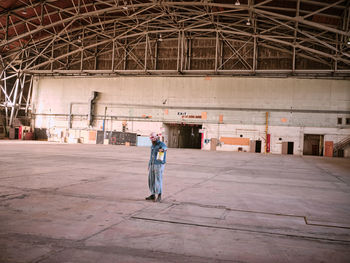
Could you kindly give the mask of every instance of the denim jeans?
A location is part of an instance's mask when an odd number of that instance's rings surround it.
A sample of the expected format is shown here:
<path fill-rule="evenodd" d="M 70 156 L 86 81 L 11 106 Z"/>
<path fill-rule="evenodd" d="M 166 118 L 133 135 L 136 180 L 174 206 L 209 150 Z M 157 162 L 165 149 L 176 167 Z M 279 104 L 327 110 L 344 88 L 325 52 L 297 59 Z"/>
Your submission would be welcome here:
<path fill-rule="evenodd" d="M 162 180 L 165 164 L 151 164 L 149 169 L 148 182 L 149 188 L 152 195 L 155 194 L 161 194 L 162 192 Z"/>

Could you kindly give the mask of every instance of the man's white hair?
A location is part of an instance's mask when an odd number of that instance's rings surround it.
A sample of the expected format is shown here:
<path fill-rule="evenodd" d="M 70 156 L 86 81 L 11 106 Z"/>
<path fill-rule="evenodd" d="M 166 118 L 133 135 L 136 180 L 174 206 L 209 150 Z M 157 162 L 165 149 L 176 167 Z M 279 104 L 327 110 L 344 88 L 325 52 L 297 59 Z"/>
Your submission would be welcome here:
<path fill-rule="evenodd" d="M 159 139 L 159 134 L 155 133 L 157 132 L 152 132 L 150 135 L 150 139 L 153 141 L 155 141 Z"/>

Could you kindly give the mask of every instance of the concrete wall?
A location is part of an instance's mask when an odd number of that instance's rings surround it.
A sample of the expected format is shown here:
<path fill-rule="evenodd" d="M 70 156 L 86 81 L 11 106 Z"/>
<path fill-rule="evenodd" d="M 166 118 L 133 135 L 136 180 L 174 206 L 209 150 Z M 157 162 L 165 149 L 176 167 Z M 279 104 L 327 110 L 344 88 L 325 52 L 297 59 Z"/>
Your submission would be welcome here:
<path fill-rule="evenodd" d="M 78 129 L 101 129 L 104 123 L 107 130 L 122 130 L 122 123 L 126 122 L 128 131 L 137 133 L 141 135 L 148 135 L 150 131 L 162 131 L 166 138 L 165 128 L 162 123 L 197 123 L 203 125 L 205 138 L 236 137 L 242 136 L 252 140 L 261 139 L 264 145 L 266 124 L 266 112 L 269 112 L 268 125 L 268 131 L 271 135 L 271 153 L 281 153 L 281 145 L 283 141 L 294 141 L 294 154 L 302 154 L 304 134 L 321 134 L 325 136 L 325 140 L 332 140 L 336 142 L 350 135 L 350 125 L 346 125 L 345 118 L 350 118 L 350 81 L 340 80 L 257 78 L 199 77 L 131 77 L 109 78 L 59 78 L 35 78 L 33 94 L 33 108 L 36 115 L 34 127 L 67 129 L 69 125 L 69 116 L 71 112 L 71 128 Z M 94 122 L 92 127 L 88 127 L 87 122 L 88 102 L 92 91 L 98 91 L 94 112 Z M 220 144 L 217 150 L 238 150 L 239 145 L 224 145 Z M 338 126 L 337 121 L 339 117 L 343 118 L 343 124 Z M 203 149 L 210 149 L 209 145 L 205 144 Z M 243 150 L 249 151 L 249 146 L 244 146 Z M 224 118 L 220 124 L 220 114 Z"/>

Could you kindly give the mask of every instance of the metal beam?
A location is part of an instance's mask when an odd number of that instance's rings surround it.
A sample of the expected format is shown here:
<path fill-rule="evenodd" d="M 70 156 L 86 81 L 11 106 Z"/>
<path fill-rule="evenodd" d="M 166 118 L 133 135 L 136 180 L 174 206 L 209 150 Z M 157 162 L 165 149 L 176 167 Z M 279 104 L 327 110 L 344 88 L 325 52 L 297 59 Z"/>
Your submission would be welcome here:
<path fill-rule="evenodd" d="M 349 36 L 350 36 L 350 32 L 343 31 L 338 29 L 323 25 L 323 24 L 313 22 L 305 19 L 299 16 L 300 17 L 292 17 L 280 14 L 267 11 L 255 8 L 253 8 L 253 11 L 257 13 L 257 14 L 266 15 L 270 17 L 275 17 L 287 20 L 288 21 L 292 21 L 302 23 L 306 25 L 308 25 L 318 29 L 327 31 L 340 34 L 340 35 Z"/>
<path fill-rule="evenodd" d="M 4 41 L 0 42 L 0 47 L 6 45 L 7 45 L 22 38 L 25 38 L 29 36 L 39 32 L 42 30 L 54 27 L 62 24 L 69 23 L 70 23 L 75 20 L 97 15 L 112 11 L 122 10 L 122 8 L 118 7 L 111 7 L 103 9 L 102 9 L 74 15 L 64 19 L 62 19 L 51 24 L 45 25 L 41 25 L 34 29 L 29 32 L 24 33 L 16 37 L 6 40 L 2 40 Z M 147 4 L 138 4 L 135 6 L 140 7 L 147 7 L 151 5 L 153 5 L 149 3 L 145 3 Z"/>
<path fill-rule="evenodd" d="M 329 4 L 326 6 L 322 8 L 312 12 L 304 16 L 303 15 L 303 19 L 305 19 L 315 14 L 317 14 L 328 9 L 338 5 L 339 4 L 345 1 L 343 0 L 339 0 L 339 1 Z"/>
<path fill-rule="evenodd" d="M 294 43 L 293 47 L 292 70 L 295 71 L 296 67 L 296 46 L 295 48 L 297 38 L 298 22 L 297 20 L 295 23 L 294 38 L 293 45 Z M 300 4 L 300 0 L 297 0 L 296 13 L 296 17 L 299 17 Z"/>
<path fill-rule="evenodd" d="M 20 21 L 13 24 L 10 18 L 8 25 L 10 32 L 9 41 L 16 37 L 16 29 L 22 24 L 27 28 L 28 32 L 17 31 L 19 37 L 31 32 L 29 41 L 23 45 L 23 49 L 13 49 L 16 43 L 10 46 L 11 50 L 4 54 L 8 71 L 18 72 L 24 67 L 25 71 L 39 69 L 44 70 L 49 69 L 53 72 L 57 70 L 64 69 L 62 60 L 66 58 L 71 68 L 79 62 L 82 75 L 85 71 L 85 62 L 91 60 L 91 50 L 99 48 L 98 56 L 109 53 L 112 60 L 111 71 L 118 67 L 116 59 L 116 53 L 123 49 L 125 53 L 125 71 L 127 61 L 135 61 L 137 69 L 142 68 L 146 73 L 158 68 L 159 42 L 153 42 L 152 38 L 160 33 L 164 36 L 164 44 L 177 36 L 178 44 L 177 71 L 182 72 L 191 69 L 191 40 L 186 40 L 185 35 L 193 39 L 215 39 L 215 62 L 214 71 L 222 72 L 223 65 L 234 56 L 238 56 L 238 60 L 233 63 L 242 62 L 247 69 L 258 70 L 258 49 L 265 46 L 291 54 L 291 69 L 296 71 L 296 55 L 326 64 L 330 65 L 329 59 L 333 59 L 334 63 L 331 67 L 337 69 L 338 60 L 350 67 L 350 55 L 347 51 L 344 42 L 344 38 L 348 32 L 348 11 L 344 12 L 342 29 L 320 24 L 310 26 L 310 15 L 326 13 L 326 9 L 344 7 L 339 0 L 331 4 L 324 4 L 314 1 L 302 0 L 315 6 L 315 11 L 300 10 L 301 0 L 295 0 L 297 8 L 294 18 L 281 13 L 268 11 L 268 6 L 274 6 L 274 1 L 266 0 L 259 3 L 249 0 L 247 5 L 243 4 L 237 7 L 232 4 L 199 1 L 181 2 L 164 1 L 160 2 L 154 2 L 150 5 L 127 3 L 128 10 L 123 11 L 123 6 L 111 0 L 104 1 L 99 0 L 90 5 L 83 0 L 72 0 L 72 6 L 64 10 L 51 3 L 41 4 L 41 13 L 39 8 L 35 9 L 36 17 L 41 22 L 53 18 L 57 26 L 43 24 L 39 31 L 35 31 L 38 23 L 32 18 L 21 19 L 17 13 L 16 16 Z M 223 42 L 218 38 L 218 32 L 227 38 L 227 46 L 233 51 L 233 55 L 223 63 Z M 253 44 L 243 52 L 229 43 L 236 42 Z M 86 39 L 82 48 L 77 41 L 77 37 L 85 27 L 86 33 Z M 48 12 L 47 6 L 60 11 L 61 20 L 56 22 L 52 12 Z M 145 45 L 144 59 L 137 51 L 135 40 Z M 52 37 L 55 33 L 59 25 L 65 25 L 65 30 L 52 42 Z M 67 27 L 69 19 L 74 18 L 81 24 L 75 23 L 73 27 Z M 252 22 L 252 26 L 245 25 L 248 12 Z M 38 38 L 36 34 L 40 31 L 48 35 Z M 68 50 L 63 54 L 59 51 L 67 46 Z M 90 41 L 97 36 L 100 38 L 95 43 Z M 123 40 L 128 42 L 128 46 L 121 44 Z M 117 34 L 115 28 L 116 22 L 119 26 Z M 25 53 L 24 59 L 17 59 Z M 148 66 L 151 55 L 152 64 Z M 155 56 L 151 54 L 154 48 Z M 146 30 L 148 35 L 144 39 Z M 2 32 L 6 33 L 3 26 Z M 14 54 L 17 58 L 13 59 Z"/>

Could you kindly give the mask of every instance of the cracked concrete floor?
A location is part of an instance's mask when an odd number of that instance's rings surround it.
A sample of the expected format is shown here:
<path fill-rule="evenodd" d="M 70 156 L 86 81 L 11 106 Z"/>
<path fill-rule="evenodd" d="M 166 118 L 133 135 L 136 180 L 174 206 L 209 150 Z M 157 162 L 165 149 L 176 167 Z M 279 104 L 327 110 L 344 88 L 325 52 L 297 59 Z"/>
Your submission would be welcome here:
<path fill-rule="evenodd" d="M 314 157 L 305 157 L 229 152 L 212 152 L 184 149 L 169 149 L 164 179 L 164 199 L 162 203 L 147 202 L 143 198 L 148 195 L 147 176 L 148 148 L 101 145 L 73 145 L 38 142 L 0 141 L 0 262 L 216 262 L 350 262 L 350 159 Z"/>

